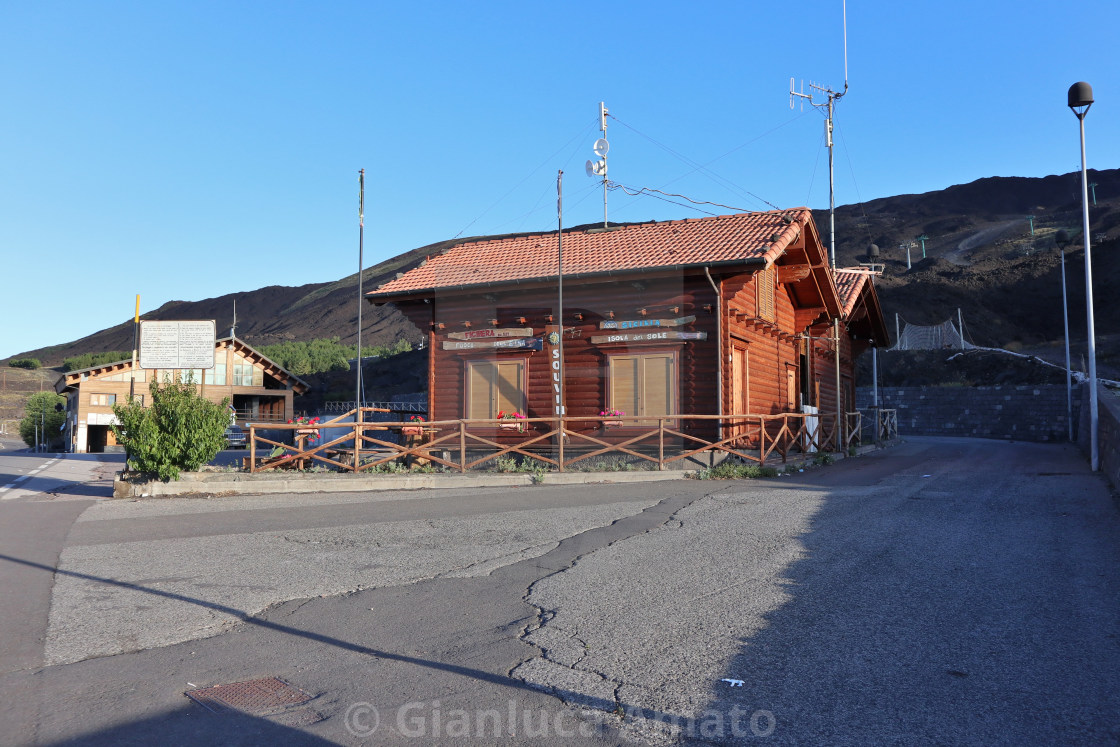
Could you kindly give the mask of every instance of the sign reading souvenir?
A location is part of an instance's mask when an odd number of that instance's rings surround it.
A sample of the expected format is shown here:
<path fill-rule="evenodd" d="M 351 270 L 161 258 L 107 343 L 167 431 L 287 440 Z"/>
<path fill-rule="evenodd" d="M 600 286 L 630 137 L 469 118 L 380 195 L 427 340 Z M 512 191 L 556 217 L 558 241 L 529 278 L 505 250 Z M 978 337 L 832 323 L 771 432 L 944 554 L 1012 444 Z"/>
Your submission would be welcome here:
<path fill-rule="evenodd" d="M 551 347 L 550 353 L 551 365 L 551 382 L 554 398 L 554 415 L 561 416 L 565 414 L 563 405 L 561 401 L 562 367 L 561 350 L 559 346 L 561 341 L 560 334 L 553 330 L 548 336 L 548 342 Z"/>
<path fill-rule="evenodd" d="M 681 340 L 689 341 L 706 340 L 707 332 L 687 332 L 666 330 L 662 331 L 621 333 L 605 335 L 591 337 L 592 344 L 647 342 Z"/>
<path fill-rule="evenodd" d="M 216 341 L 215 320 L 195 321 L 140 321 L 139 364 L 142 369 L 212 369 L 214 365 L 214 354 Z"/>
<path fill-rule="evenodd" d="M 541 338 L 507 338 L 460 341 L 442 341 L 442 350 L 470 350 L 493 349 L 525 349 L 539 351 L 543 349 L 543 342 Z"/>
<path fill-rule="evenodd" d="M 447 334 L 448 339 L 455 340 L 472 340 L 502 338 L 515 338 L 530 337 L 534 334 L 532 328 L 482 328 L 484 329 L 470 330 L 463 332 L 455 332 Z"/>
<path fill-rule="evenodd" d="M 646 319 L 622 321 L 601 321 L 599 324 L 600 329 L 620 330 L 637 329 L 652 327 L 677 327 L 686 325 L 696 321 L 695 315 L 672 319 Z"/>

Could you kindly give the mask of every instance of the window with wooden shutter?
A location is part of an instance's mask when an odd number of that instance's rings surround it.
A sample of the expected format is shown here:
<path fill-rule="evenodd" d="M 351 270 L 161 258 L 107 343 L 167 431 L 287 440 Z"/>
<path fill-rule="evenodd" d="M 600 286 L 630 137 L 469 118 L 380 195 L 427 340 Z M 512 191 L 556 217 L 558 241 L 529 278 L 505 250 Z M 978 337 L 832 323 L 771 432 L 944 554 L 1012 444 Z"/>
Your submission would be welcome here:
<path fill-rule="evenodd" d="M 466 418 L 471 419 L 489 419 L 496 418 L 499 412 L 519 412 L 525 416 L 525 403 L 524 382 L 525 360 L 511 360 L 509 361 L 467 361 L 467 407 Z"/>
<path fill-rule="evenodd" d="M 775 294 L 776 272 L 775 267 L 771 266 L 756 274 L 756 281 L 758 308 L 758 317 L 766 321 L 774 322 L 776 318 L 775 309 Z"/>
<path fill-rule="evenodd" d="M 653 353 L 637 355 L 616 355 L 609 358 L 610 394 L 609 408 L 624 412 L 628 416 L 659 416 L 676 414 L 677 400 L 675 393 L 675 369 L 676 355 L 672 353 Z"/>

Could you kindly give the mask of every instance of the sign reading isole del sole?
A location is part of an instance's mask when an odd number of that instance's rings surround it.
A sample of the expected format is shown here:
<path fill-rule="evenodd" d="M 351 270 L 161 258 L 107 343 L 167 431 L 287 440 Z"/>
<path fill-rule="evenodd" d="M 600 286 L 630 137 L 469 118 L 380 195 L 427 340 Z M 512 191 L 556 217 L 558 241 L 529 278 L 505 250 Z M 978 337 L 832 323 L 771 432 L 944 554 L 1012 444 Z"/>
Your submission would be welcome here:
<path fill-rule="evenodd" d="M 686 332 L 670 330 L 663 331 L 637 332 L 611 334 L 591 337 L 591 342 L 595 344 L 612 343 L 651 342 L 655 341 L 682 340 L 693 341 L 706 340 L 707 332 Z"/>
<path fill-rule="evenodd" d="M 191 321 L 140 321 L 139 364 L 142 369 L 212 369 L 214 365 L 214 356 L 216 339 L 214 320 Z"/>
<path fill-rule="evenodd" d="M 543 349 L 543 339 L 538 337 L 529 339 L 525 338 L 507 338 L 460 341 L 442 341 L 442 349 L 447 350 L 499 349 L 529 349 L 539 351 Z"/>

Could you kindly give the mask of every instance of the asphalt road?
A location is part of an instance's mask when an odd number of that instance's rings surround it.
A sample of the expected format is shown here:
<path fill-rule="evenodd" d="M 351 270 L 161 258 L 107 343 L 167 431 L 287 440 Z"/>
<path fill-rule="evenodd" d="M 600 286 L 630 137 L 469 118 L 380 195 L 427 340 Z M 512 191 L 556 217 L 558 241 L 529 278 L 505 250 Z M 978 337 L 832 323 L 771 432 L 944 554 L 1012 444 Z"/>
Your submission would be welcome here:
<path fill-rule="evenodd" d="M 1096 744 L 1120 742 L 1120 514 L 1107 486 L 1072 447 L 955 439 L 914 439 L 888 450 L 781 479 L 738 482 L 676 482 L 493 490 L 418 491 L 397 496 L 325 495 L 123 501 L 99 500 L 98 475 L 0 502 L 0 586 L 20 609 L 0 608 L 0 733 L 5 744 L 489 744 L 747 743 L 778 744 Z M 184 697 L 187 690 L 276 676 L 314 697 L 305 705 L 252 714 L 209 711 Z"/>

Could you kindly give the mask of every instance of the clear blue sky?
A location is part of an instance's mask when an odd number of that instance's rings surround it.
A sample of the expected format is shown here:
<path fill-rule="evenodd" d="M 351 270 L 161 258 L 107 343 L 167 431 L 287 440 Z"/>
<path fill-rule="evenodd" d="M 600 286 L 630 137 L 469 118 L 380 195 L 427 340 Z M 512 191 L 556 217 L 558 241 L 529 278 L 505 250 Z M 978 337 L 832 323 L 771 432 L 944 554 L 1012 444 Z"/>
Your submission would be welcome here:
<path fill-rule="evenodd" d="M 828 205 L 828 181 L 822 116 L 810 107 L 789 109 L 789 78 L 843 87 L 844 73 L 841 0 L 771 3 L 725 2 L 395 3 L 391 2 L 7 2 L 0 11 L 0 250 L 4 271 L 0 357 L 75 339 L 131 318 L 137 292 L 145 313 L 170 300 L 197 300 L 264 287 L 336 280 L 357 270 L 357 171 L 367 169 L 365 265 L 453 236 L 555 228 L 555 173 L 564 169 L 565 226 L 596 221 L 602 217 L 601 188 L 583 172 L 597 133 L 598 101 L 609 107 L 610 179 L 629 186 L 657 188 L 741 209 Z M 1092 83 L 1097 100 L 1086 121 L 1090 168 L 1120 167 L 1120 67 L 1115 54 L 1120 5 L 1115 0 L 1057 2 L 848 0 L 848 93 L 836 106 L 836 204 L 934 190 L 988 176 L 1042 176 L 1079 169 L 1077 124 L 1064 102 L 1068 86 L 1079 79 Z M 659 199 L 610 193 L 611 220 L 669 219 L 704 215 Z"/>

